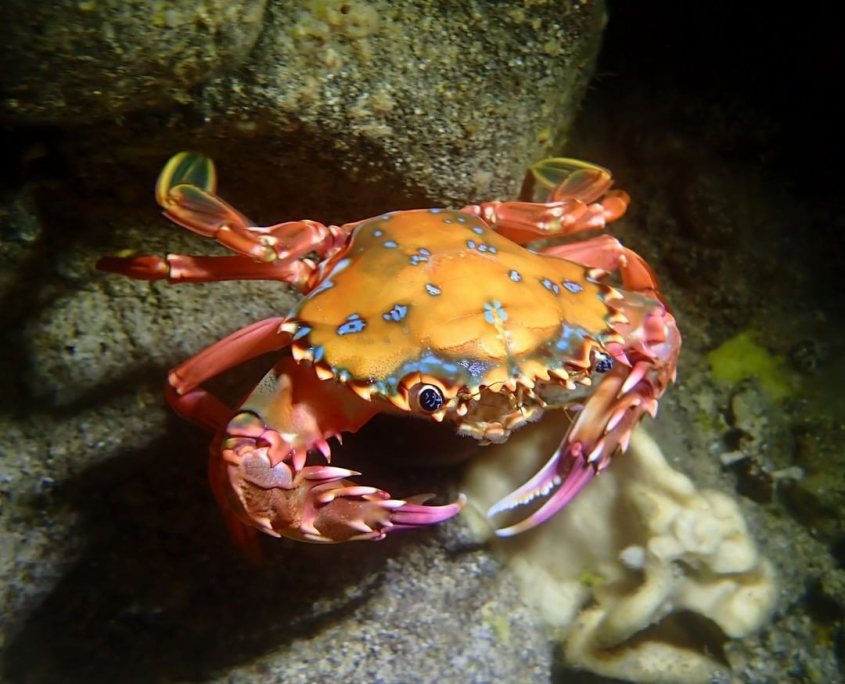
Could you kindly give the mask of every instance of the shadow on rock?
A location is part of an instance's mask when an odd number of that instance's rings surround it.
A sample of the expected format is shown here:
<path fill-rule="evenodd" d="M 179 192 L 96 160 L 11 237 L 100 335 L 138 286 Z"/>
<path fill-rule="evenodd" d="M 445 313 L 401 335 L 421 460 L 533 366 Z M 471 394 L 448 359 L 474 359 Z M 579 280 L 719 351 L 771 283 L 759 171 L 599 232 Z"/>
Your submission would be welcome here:
<path fill-rule="evenodd" d="M 264 544 L 265 560 L 260 564 L 250 563 L 230 542 L 206 482 L 203 449 L 190 429 L 174 426 L 167 436 L 139 450 L 124 452 L 67 482 L 55 501 L 46 504 L 47 512 L 67 504 L 81 512 L 81 522 L 71 531 L 87 540 L 79 558 L 9 642 L 3 676 L 9 682 L 142 681 L 200 679 L 317 632 L 357 607 L 377 588 L 384 559 L 396 551 L 396 543 L 329 546 L 310 545 L 280 540 Z M 44 502 L 32 502 L 43 510 Z"/>

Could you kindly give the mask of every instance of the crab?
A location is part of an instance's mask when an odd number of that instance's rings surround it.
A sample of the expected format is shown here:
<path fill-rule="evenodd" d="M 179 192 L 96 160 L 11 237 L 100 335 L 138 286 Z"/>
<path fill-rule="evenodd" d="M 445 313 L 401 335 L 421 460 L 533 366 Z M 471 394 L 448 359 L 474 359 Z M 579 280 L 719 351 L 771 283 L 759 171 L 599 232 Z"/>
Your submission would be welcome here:
<path fill-rule="evenodd" d="M 673 316 L 659 293 L 655 275 L 642 258 L 608 234 L 595 235 L 626 212 L 629 196 L 612 188 L 611 173 L 597 165 L 566 158 L 545 159 L 529 169 L 521 201 L 493 201 L 456 210 L 439 208 L 397 211 L 338 226 L 303 219 L 261 228 L 216 195 L 216 172 L 210 158 L 185 151 L 171 158 L 159 176 L 155 197 L 169 219 L 236 252 L 229 256 L 103 257 L 97 268 L 135 278 L 180 283 L 262 278 L 287 283 L 304 295 L 291 312 L 251 324 L 207 348 L 169 373 L 166 395 L 175 411 L 215 432 L 209 468 L 213 490 L 234 529 L 319 543 L 383 539 L 388 532 L 437 524 L 459 514 L 465 497 L 444 505 L 426 504 L 433 494 L 396 498 L 384 490 L 352 481 L 358 472 L 332 465 L 329 440 L 357 430 L 378 413 L 399 413 L 454 424 L 457 432 L 488 443 L 505 441 L 511 432 L 555 408 L 572 421 L 560 445 L 535 475 L 488 510 L 491 519 L 507 514 L 513 521 L 496 529 L 499 536 L 512 536 L 544 522 L 564 507 L 627 446 L 632 430 L 645 413 L 654 415 L 663 390 L 674 380 L 681 339 Z M 229 407 L 203 387 L 208 380 L 252 358 L 273 352 L 279 356 L 273 367 L 239 406 Z M 571 237 L 561 245 L 550 239 Z"/>

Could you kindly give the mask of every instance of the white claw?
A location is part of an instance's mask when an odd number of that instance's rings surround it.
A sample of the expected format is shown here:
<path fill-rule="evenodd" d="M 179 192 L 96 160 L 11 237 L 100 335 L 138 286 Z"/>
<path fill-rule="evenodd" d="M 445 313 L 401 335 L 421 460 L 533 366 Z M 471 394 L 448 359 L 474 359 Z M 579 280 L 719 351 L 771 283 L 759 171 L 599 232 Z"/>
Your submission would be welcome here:
<path fill-rule="evenodd" d="M 358 531 L 364 534 L 368 534 L 373 532 L 374 530 L 362 520 L 358 519 L 359 520 L 352 520 L 346 521 L 346 525 L 353 529 Z"/>
<path fill-rule="evenodd" d="M 640 361 L 635 364 L 622 386 L 620 391 L 620 395 L 623 395 L 629 392 L 646 374 L 651 364 L 644 361 Z"/>
<path fill-rule="evenodd" d="M 587 462 L 593 464 L 600 459 L 604 452 L 606 444 L 605 438 L 601 438 L 596 445 L 587 458 Z"/>
<path fill-rule="evenodd" d="M 629 406 L 624 406 L 617 409 L 611 416 L 605 428 L 606 433 L 613 431 L 625 416 L 628 410 Z"/>

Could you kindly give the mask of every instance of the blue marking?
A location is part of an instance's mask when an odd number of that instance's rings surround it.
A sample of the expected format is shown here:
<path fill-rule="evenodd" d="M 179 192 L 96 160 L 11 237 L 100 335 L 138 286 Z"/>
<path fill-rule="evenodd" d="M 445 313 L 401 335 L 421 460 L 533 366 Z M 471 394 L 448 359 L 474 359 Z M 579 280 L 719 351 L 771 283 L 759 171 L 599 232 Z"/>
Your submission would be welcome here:
<path fill-rule="evenodd" d="M 543 286 L 547 289 L 555 294 L 559 294 L 560 290 L 559 286 L 548 278 L 544 278 L 540 280 L 540 281 Z"/>
<path fill-rule="evenodd" d="M 395 304 L 391 310 L 383 315 L 384 320 L 398 322 L 404 319 L 407 315 L 408 311 L 408 305 Z"/>
<path fill-rule="evenodd" d="M 337 262 L 330 272 L 328 277 L 332 277 L 336 275 L 341 272 L 348 267 L 352 259 L 346 258 Z"/>
<path fill-rule="evenodd" d="M 306 295 L 309 299 L 329 289 L 335 285 L 330 279 L 326 279 L 316 288 Z"/>
<path fill-rule="evenodd" d="M 390 214 L 385 214 L 381 216 L 382 221 L 383 220 L 388 220 L 392 217 L 391 216 Z"/>
<path fill-rule="evenodd" d="M 349 371 L 345 369 L 336 369 L 335 372 L 336 376 L 340 381 L 344 383 L 350 381 L 351 375 Z"/>
<path fill-rule="evenodd" d="M 447 218 L 442 220 L 444 221 L 443 222 L 447 224 L 451 224 L 455 222 L 451 219 Z"/>
<path fill-rule="evenodd" d="M 408 360 L 390 371 L 386 376 L 379 378 L 371 378 L 370 382 L 382 396 L 388 396 L 396 393 L 401 379 L 412 373 L 422 373 L 436 377 L 447 378 L 458 384 L 471 384 L 483 376 L 496 363 L 466 358 L 459 359 L 441 356 L 431 351 L 425 351 L 417 358 Z"/>
<path fill-rule="evenodd" d="M 459 223 L 465 223 L 467 220 L 467 218 L 463 216 L 460 216 L 456 218 Z"/>
<path fill-rule="evenodd" d="M 418 250 L 419 253 L 425 256 L 430 256 L 431 252 L 427 249 L 423 247 Z"/>
<path fill-rule="evenodd" d="M 425 288 L 428 293 L 433 296 L 441 295 L 441 289 L 433 284 L 425 284 Z"/>
<path fill-rule="evenodd" d="M 366 326 L 366 321 L 361 318 L 359 314 L 353 313 L 348 316 L 346 322 L 337 327 L 337 335 L 343 335 L 352 334 L 361 332 Z"/>
<path fill-rule="evenodd" d="M 438 214 L 442 212 L 444 210 L 441 208 L 432 208 L 428 211 L 433 214 Z"/>
<path fill-rule="evenodd" d="M 491 253 L 496 254 L 498 250 L 497 249 L 495 246 L 489 245 L 488 247 L 488 251 Z"/>
<path fill-rule="evenodd" d="M 476 378 L 481 377 L 486 371 L 490 367 L 495 364 L 487 364 L 481 361 L 477 360 L 462 359 L 458 363 L 467 370 L 471 377 Z"/>
<path fill-rule="evenodd" d="M 471 228 L 473 232 L 479 235 L 481 235 L 484 233 L 484 229 L 479 226 L 475 226 Z"/>
<path fill-rule="evenodd" d="M 488 250 L 488 246 L 485 244 L 480 244 L 478 247 L 478 251 L 482 253 L 487 252 Z"/>
<path fill-rule="evenodd" d="M 555 348 L 559 351 L 569 355 L 583 346 L 584 340 L 589 336 L 583 328 L 574 328 L 563 322 L 558 339 L 554 343 Z"/>
<path fill-rule="evenodd" d="M 296 332 L 293 336 L 292 340 L 298 340 L 306 336 L 311 332 L 311 328 L 307 326 L 300 326 Z"/>
<path fill-rule="evenodd" d="M 509 273 L 509 278 L 514 282 L 521 282 L 522 278 L 521 274 L 517 271 L 512 269 Z"/>
<path fill-rule="evenodd" d="M 383 243 L 383 246 L 390 249 L 395 248 L 399 245 L 397 242 L 393 240 L 388 240 Z"/>
<path fill-rule="evenodd" d="M 324 356 L 324 349 L 322 345 L 311 348 L 313 356 L 313 361 L 318 362 L 322 360 Z"/>
<path fill-rule="evenodd" d="M 469 249 L 476 249 L 477 246 L 474 240 L 470 239 L 466 241 L 466 244 Z"/>
<path fill-rule="evenodd" d="M 502 322 L 507 321 L 508 316 L 501 303 L 497 300 L 492 300 L 494 301 L 484 303 L 484 318 L 491 325 L 495 323 L 497 319 Z"/>
<path fill-rule="evenodd" d="M 569 280 L 564 280 L 563 285 L 569 292 L 574 293 L 580 293 L 584 288 L 579 284 Z"/>
<path fill-rule="evenodd" d="M 377 238 L 382 236 L 384 234 L 382 230 L 381 229 L 377 229 L 373 231 L 372 235 Z"/>

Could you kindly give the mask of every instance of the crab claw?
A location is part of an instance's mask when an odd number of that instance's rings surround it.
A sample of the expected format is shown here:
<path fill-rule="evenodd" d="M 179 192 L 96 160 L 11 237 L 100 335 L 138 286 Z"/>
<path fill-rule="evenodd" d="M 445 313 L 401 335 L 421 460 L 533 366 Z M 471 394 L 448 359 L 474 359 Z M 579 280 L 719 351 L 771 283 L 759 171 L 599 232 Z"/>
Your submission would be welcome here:
<path fill-rule="evenodd" d="M 215 489 L 223 494 L 229 507 L 241 522 L 272 536 L 315 542 L 332 543 L 361 540 L 382 540 L 389 531 L 427 526 L 449 519 L 459 513 L 464 504 L 464 496 L 452 504 L 433 506 L 423 503 L 433 495 L 419 495 L 405 500 L 392 498 L 388 492 L 374 487 L 357 484 L 345 478 L 360 474 L 347 469 L 330 466 L 307 466 L 295 473 L 286 463 L 272 464 L 266 449 L 257 449 L 241 457 L 238 462 L 221 462 L 222 468 L 214 476 L 222 479 L 222 487 Z"/>
<path fill-rule="evenodd" d="M 506 537 L 521 533 L 546 521 L 571 502 L 597 474 L 607 467 L 616 452 L 626 450 L 633 430 L 645 412 L 654 415 L 657 407 L 657 399 L 666 381 L 667 369 L 654 366 L 645 361 L 639 361 L 630 368 L 620 364 L 602 380 L 577 416 L 556 452 L 530 480 L 492 506 L 487 514 L 490 518 L 538 501 L 543 502 L 525 518 L 514 524 L 497 530 L 497 536 Z"/>
<path fill-rule="evenodd" d="M 302 516 L 297 527 L 283 530 L 281 535 L 314 542 L 331 543 L 350 541 L 378 541 L 394 530 L 418 528 L 438 523 L 457 515 L 464 505 L 465 497 L 461 496 L 458 501 L 445 505 L 435 506 L 423 504 L 434 494 L 422 494 L 404 500 L 391 498 L 388 492 L 374 487 L 358 485 L 344 479 L 336 480 L 330 475 L 324 476 L 325 472 L 334 469 L 324 466 L 306 467 L 306 477 L 315 481 L 330 480 L 309 488 L 302 499 L 301 512 Z"/>

